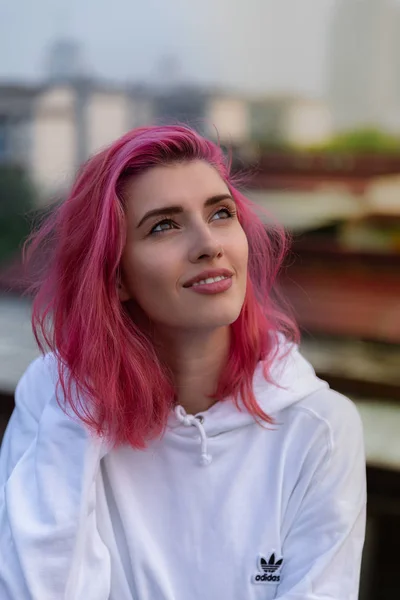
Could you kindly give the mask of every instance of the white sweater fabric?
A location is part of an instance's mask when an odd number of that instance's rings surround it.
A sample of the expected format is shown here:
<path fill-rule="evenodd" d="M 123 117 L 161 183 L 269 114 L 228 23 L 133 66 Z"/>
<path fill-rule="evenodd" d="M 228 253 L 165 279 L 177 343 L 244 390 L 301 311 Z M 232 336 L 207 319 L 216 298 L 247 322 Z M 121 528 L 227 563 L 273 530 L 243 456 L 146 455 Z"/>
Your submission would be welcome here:
<path fill-rule="evenodd" d="M 245 409 L 239 410 L 231 399 L 222 400 L 200 415 L 187 415 L 181 406 L 171 413 L 164 437 L 151 441 L 144 452 L 127 447 L 111 450 L 102 440 L 92 436 L 80 422 L 64 414 L 54 397 L 57 374 L 55 358 L 50 354 L 33 362 L 20 380 L 16 393 L 16 406 L 5 435 L 0 454 L 0 599 L 7 600 L 357 600 L 360 568 L 365 529 L 366 488 L 364 446 L 360 419 L 353 404 L 316 377 L 312 368 L 293 345 L 287 359 L 276 361 L 272 373 L 276 384 L 265 382 L 261 363 L 254 374 L 254 390 L 259 405 L 276 420 L 274 426 L 260 425 Z"/>

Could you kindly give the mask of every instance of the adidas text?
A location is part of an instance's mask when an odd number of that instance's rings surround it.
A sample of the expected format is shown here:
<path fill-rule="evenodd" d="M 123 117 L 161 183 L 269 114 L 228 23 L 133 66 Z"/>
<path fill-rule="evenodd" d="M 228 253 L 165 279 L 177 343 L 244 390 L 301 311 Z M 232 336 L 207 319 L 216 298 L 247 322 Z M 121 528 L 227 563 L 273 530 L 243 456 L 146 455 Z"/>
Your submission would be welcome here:
<path fill-rule="evenodd" d="M 262 575 L 257 575 L 253 578 L 253 582 L 256 583 L 261 583 L 272 582 L 277 583 L 281 580 L 279 575 L 268 575 L 264 574 Z"/>

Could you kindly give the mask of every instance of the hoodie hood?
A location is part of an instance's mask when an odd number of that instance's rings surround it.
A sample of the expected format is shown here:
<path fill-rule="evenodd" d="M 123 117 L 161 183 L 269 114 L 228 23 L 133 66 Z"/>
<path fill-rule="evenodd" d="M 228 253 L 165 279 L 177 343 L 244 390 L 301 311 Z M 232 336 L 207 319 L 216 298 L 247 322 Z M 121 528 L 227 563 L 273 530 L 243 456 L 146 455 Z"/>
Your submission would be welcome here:
<path fill-rule="evenodd" d="M 293 344 L 287 345 L 278 353 L 271 367 L 268 382 L 264 374 L 265 363 L 260 361 L 254 373 L 253 382 L 254 394 L 259 405 L 265 413 L 272 417 L 316 391 L 329 387 L 327 383 L 317 377 L 312 366 L 299 352 L 297 345 Z M 231 397 L 215 404 L 206 411 L 196 414 L 209 438 L 237 428 L 244 427 L 253 422 L 255 418 L 239 400 L 240 411 Z M 179 411 L 175 410 L 171 415 L 168 422 L 168 429 L 175 429 L 182 426 L 182 420 L 179 416 L 187 413 L 180 407 Z"/>
<path fill-rule="evenodd" d="M 257 402 L 264 412 L 273 418 L 281 411 L 300 401 L 307 396 L 321 389 L 329 387 L 327 383 L 317 377 L 311 364 L 299 353 L 298 346 L 284 341 L 280 346 L 269 372 L 268 381 L 264 375 L 265 363 L 260 361 L 255 371 L 253 379 L 253 389 Z M 193 436 L 194 428 L 198 431 L 200 443 L 201 460 L 202 464 L 207 465 L 212 461 L 212 457 L 208 452 L 208 439 L 254 423 L 255 418 L 239 400 L 238 407 L 231 397 L 218 402 L 206 411 L 190 416 L 181 406 L 177 406 L 169 419 L 167 429 L 186 437 Z"/>

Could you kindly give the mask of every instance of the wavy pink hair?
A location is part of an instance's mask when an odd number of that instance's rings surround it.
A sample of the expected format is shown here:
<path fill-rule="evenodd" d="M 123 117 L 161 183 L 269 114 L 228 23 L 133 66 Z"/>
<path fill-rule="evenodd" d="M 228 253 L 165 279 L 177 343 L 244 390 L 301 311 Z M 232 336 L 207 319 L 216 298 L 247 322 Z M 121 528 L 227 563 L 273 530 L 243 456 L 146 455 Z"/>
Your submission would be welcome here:
<path fill-rule="evenodd" d="M 186 126 L 142 127 L 131 131 L 104 150 L 89 159 L 78 175 L 69 196 L 28 240 L 26 257 L 28 261 L 47 248 L 49 260 L 35 287 L 32 324 L 37 342 L 42 352 L 49 348 L 56 356 L 65 409 L 69 408 L 96 434 L 107 438 L 113 445 L 126 444 L 143 449 L 148 440 L 163 433 L 175 396 L 173 382 L 166 366 L 162 364 L 150 339 L 136 325 L 119 299 L 117 288 L 120 262 L 126 236 L 124 204 L 121 189 L 125 180 L 155 166 L 200 159 L 212 165 L 229 187 L 237 205 L 238 218 L 247 236 L 249 248 L 248 283 L 244 304 L 239 317 L 233 324 L 229 356 L 214 396 L 219 401 L 231 396 L 237 404 L 240 398 L 247 410 L 266 423 L 272 421 L 258 405 L 253 392 L 252 381 L 256 365 L 263 360 L 266 379 L 278 348 L 277 339 L 280 331 L 293 341 L 298 340 L 298 331 L 292 319 L 283 312 L 273 298 L 276 277 L 286 252 L 287 241 L 283 230 L 275 227 L 266 229 L 250 202 L 236 188 L 230 175 L 230 165 L 219 147 Z"/>

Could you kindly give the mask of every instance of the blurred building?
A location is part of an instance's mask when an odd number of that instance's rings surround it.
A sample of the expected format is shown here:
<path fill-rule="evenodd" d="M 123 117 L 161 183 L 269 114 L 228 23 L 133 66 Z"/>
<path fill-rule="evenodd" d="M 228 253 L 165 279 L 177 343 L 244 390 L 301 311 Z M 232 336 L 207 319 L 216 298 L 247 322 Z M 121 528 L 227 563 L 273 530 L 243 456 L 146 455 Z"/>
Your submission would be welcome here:
<path fill-rule="evenodd" d="M 392 0 L 339 0 L 336 4 L 333 18 L 330 52 L 330 71 L 329 98 L 336 129 L 341 130 L 364 126 L 375 126 L 392 131 L 400 131 L 400 56 L 399 52 L 400 26 L 400 7 Z"/>
<path fill-rule="evenodd" d="M 250 103 L 249 107 L 251 132 L 249 138 L 274 144 L 278 146 L 287 145 L 297 147 L 307 147 L 320 144 L 326 141 L 332 135 L 332 123 L 331 114 L 326 103 L 320 100 L 293 96 L 278 96 L 258 99 Z"/>
<path fill-rule="evenodd" d="M 148 100 L 135 90 L 98 84 L 83 78 L 67 82 L 51 83 L 41 86 L 16 86 L 4 84 L 0 86 L 0 162 L 19 165 L 27 170 L 43 201 L 64 193 L 70 185 L 78 167 L 88 156 L 114 140 L 131 128 L 148 122 L 151 117 Z"/>
<path fill-rule="evenodd" d="M 302 147 L 307 147 L 320 144 L 326 141 L 332 134 L 331 114 L 326 103 L 321 100 L 292 96 L 269 96 L 257 97 L 220 90 L 208 90 L 186 87 L 177 87 L 155 96 L 154 117 L 165 122 L 181 121 L 193 125 L 207 135 L 213 138 L 218 137 L 222 143 L 236 147 L 247 144 L 252 141 L 268 145 Z"/>
<path fill-rule="evenodd" d="M 43 202 L 63 194 L 69 188 L 80 163 L 133 127 L 155 123 L 183 123 L 193 126 L 202 133 L 234 149 L 256 144 L 300 147 L 318 144 L 326 140 L 332 132 L 330 114 L 324 102 L 296 97 L 254 97 L 227 91 L 183 85 L 148 87 L 115 86 L 85 77 L 78 47 L 61 41 L 52 50 L 49 60 L 49 82 L 39 86 L 0 84 L 0 161 L 24 167 L 29 174 Z"/>
<path fill-rule="evenodd" d="M 32 178 L 44 198 L 51 195 L 63 193 L 69 187 L 79 165 L 91 155 L 124 133 L 131 127 L 142 124 L 146 116 L 146 108 L 140 96 L 125 90 L 96 84 L 86 79 L 79 79 L 74 82 L 45 87 L 36 97 L 33 123 L 31 165 Z"/>
<path fill-rule="evenodd" d="M 37 92 L 36 88 L 24 85 L 16 84 L 0 85 L 0 164 L 11 164 L 24 167 L 28 167 L 30 160 L 31 126 L 34 116 L 34 100 Z"/>

